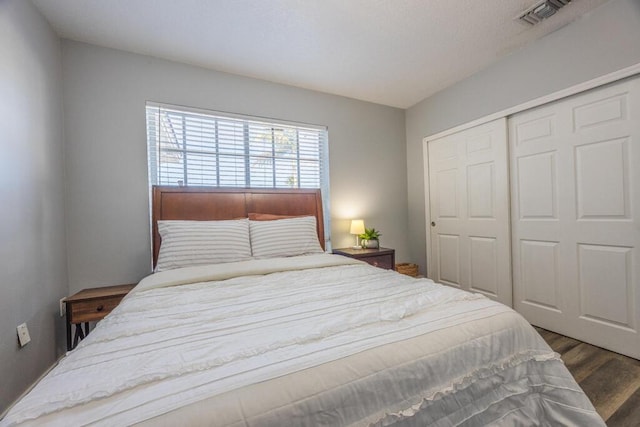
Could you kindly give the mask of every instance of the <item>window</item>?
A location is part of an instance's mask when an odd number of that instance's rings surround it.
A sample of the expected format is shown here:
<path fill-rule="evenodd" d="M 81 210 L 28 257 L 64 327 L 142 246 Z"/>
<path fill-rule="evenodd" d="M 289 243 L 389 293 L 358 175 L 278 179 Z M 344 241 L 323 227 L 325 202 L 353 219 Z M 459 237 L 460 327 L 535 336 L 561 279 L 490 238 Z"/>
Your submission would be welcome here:
<path fill-rule="evenodd" d="M 237 116 L 148 103 L 146 109 L 150 183 L 160 185 L 189 185 L 227 187 L 268 188 L 326 188 L 324 184 L 327 179 L 325 168 L 327 141 L 327 130 L 323 127 L 268 121 L 258 118 Z"/>
<path fill-rule="evenodd" d="M 327 248 L 330 248 L 329 235 L 329 210 L 328 147 L 326 127 L 286 122 L 276 122 L 266 119 L 147 102 L 146 112 L 149 176 L 150 185 L 181 185 L 257 188 L 320 188 L 322 192 Z"/>

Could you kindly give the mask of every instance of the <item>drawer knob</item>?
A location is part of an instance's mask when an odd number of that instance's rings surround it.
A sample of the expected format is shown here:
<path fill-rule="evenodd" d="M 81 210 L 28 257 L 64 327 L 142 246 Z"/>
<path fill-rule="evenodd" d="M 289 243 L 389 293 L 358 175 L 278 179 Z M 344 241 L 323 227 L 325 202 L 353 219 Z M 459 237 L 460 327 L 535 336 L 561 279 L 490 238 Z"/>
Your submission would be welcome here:
<path fill-rule="evenodd" d="M 104 309 L 104 307 L 102 304 L 97 307 L 97 311 L 100 312 Z"/>

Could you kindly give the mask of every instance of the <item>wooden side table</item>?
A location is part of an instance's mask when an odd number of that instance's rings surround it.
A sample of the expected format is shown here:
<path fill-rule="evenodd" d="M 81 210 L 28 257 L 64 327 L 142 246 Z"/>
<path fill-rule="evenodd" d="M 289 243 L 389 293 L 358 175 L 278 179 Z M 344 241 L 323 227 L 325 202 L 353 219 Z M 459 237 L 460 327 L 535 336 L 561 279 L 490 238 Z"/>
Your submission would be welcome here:
<path fill-rule="evenodd" d="M 334 254 L 342 255 L 364 261 L 374 266 L 386 269 L 395 269 L 395 250 L 387 248 L 371 249 L 338 248 L 333 250 Z"/>
<path fill-rule="evenodd" d="M 113 310 L 135 285 L 135 284 L 120 285 L 86 289 L 82 290 L 71 296 L 67 297 L 64 301 L 66 305 L 66 318 L 67 350 L 69 351 L 76 347 L 78 341 L 84 339 L 89 332 L 89 322 L 101 320 L 103 318 Z M 75 333 L 72 345 L 71 330 L 71 324 L 75 325 Z M 81 324 L 84 323 L 84 332 Z"/>

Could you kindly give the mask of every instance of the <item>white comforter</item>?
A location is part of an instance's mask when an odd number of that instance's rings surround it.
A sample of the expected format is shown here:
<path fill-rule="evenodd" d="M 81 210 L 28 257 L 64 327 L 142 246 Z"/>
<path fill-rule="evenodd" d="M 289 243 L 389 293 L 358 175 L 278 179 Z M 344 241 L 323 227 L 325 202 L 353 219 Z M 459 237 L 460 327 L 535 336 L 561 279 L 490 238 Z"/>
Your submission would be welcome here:
<path fill-rule="evenodd" d="M 272 260 L 258 260 L 169 271 L 146 277 L 107 318 L 10 411 L 0 427 L 22 423 L 40 425 L 128 425 L 141 422 L 170 425 L 171 413 L 180 411 L 180 424 L 231 425 L 393 425 L 514 425 L 514 420 L 530 425 L 605 425 L 561 362 L 529 325 L 510 309 L 481 296 L 437 285 L 427 279 L 417 280 L 339 256 L 319 255 Z M 249 387 L 302 373 L 322 373 L 330 387 L 314 384 L 287 391 L 274 408 L 252 410 L 243 401 L 257 398 L 246 391 Z M 342 385 L 339 378 L 330 378 L 329 363 L 364 363 L 371 372 Z M 387 354 L 395 347 L 407 354 L 437 336 L 439 341 L 426 345 L 418 358 Z M 407 368 L 418 381 L 407 381 L 400 392 L 388 382 L 406 376 Z M 215 403 L 233 395 L 234 405 Z M 282 386 L 272 388 L 276 401 Z M 324 407 L 330 394 L 333 408 Z"/>

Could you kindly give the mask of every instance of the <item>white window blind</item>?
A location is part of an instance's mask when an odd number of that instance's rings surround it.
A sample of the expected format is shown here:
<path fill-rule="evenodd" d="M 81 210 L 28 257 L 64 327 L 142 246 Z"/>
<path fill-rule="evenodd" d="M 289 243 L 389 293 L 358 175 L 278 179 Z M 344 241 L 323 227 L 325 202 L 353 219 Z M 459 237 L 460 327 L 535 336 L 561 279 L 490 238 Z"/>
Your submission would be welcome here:
<path fill-rule="evenodd" d="M 157 104 L 147 103 L 146 112 L 150 185 L 185 185 L 258 188 L 322 188 L 323 198 L 328 202 L 327 145 L 327 127 L 268 121 L 264 119 Z"/>

